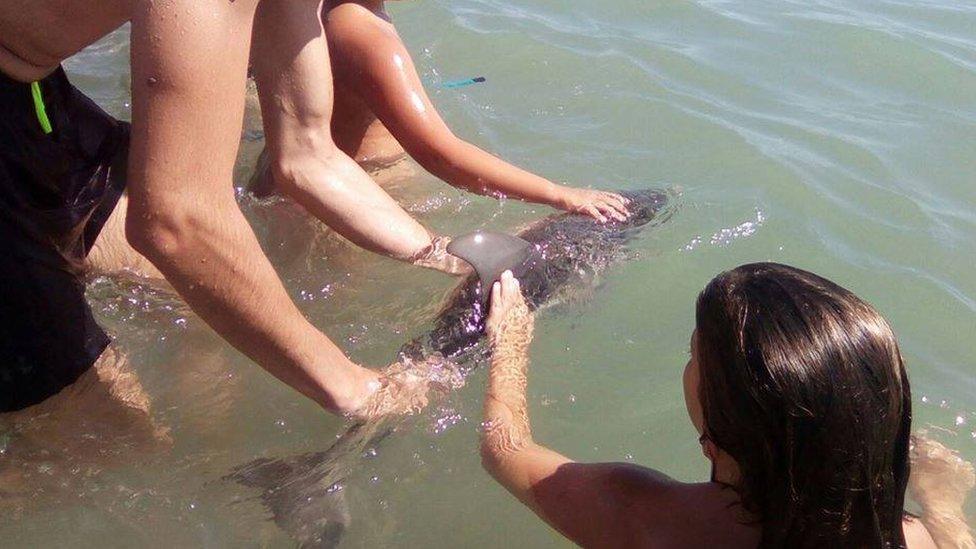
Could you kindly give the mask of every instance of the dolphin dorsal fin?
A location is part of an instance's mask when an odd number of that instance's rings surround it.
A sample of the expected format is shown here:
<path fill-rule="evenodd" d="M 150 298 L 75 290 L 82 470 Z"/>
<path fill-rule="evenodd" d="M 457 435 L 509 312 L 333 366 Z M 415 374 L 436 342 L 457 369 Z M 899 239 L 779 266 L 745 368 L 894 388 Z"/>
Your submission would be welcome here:
<path fill-rule="evenodd" d="M 530 243 L 519 237 L 503 233 L 491 231 L 478 231 L 454 238 L 447 247 L 448 252 L 468 262 L 476 271 L 481 281 L 482 287 L 487 295 L 492 284 L 497 281 L 505 270 L 516 270 L 526 262 L 532 254 L 533 248 Z"/>

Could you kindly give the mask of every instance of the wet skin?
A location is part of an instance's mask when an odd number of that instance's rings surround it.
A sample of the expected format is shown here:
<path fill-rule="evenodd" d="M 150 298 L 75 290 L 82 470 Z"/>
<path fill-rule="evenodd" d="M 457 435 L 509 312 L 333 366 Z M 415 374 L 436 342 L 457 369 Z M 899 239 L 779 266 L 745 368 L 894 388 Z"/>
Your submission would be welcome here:
<path fill-rule="evenodd" d="M 269 139 L 272 149 L 289 151 L 315 140 L 314 134 L 299 140 L 290 115 L 303 104 L 280 100 L 282 88 L 297 87 L 315 96 L 315 108 L 326 118 L 331 114 L 331 77 L 324 33 L 318 19 L 322 3 L 306 0 L 288 2 L 171 0 L 165 1 L 17 0 L 0 4 L 0 71 L 24 82 L 42 78 L 66 58 L 128 21 L 131 25 L 133 118 L 124 235 L 130 246 L 152 263 L 193 310 L 225 339 L 279 379 L 332 412 L 345 413 L 357 410 L 377 388 L 378 374 L 351 362 L 329 339 L 306 320 L 289 297 L 237 205 L 231 181 L 243 116 L 245 84 L 253 31 L 255 49 L 274 57 L 255 56 L 259 79 L 264 85 L 263 101 L 272 123 Z M 317 159 L 316 172 L 338 198 L 331 201 L 334 227 L 354 242 L 397 258 L 426 257 L 434 238 L 379 189 L 354 162 L 335 148 L 327 131 L 315 145 L 333 153 Z M 309 60 L 318 68 L 314 85 L 303 85 L 298 69 Z M 382 218 L 357 216 L 351 210 L 380 212 Z"/>
<path fill-rule="evenodd" d="M 384 166 L 399 159 L 405 151 L 429 172 L 453 186 L 479 194 L 513 197 L 587 215 L 603 221 L 610 219 L 622 220 L 626 213 L 626 200 L 614 193 L 560 185 L 512 165 L 455 136 L 440 117 L 425 91 L 410 56 L 384 9 L 383 2 L 366 1 L 352 2 L 331 1 L 324 7 L 323 16 L 335 79 L 335 115 L 330 119 L 316 115 L 311 96 L 301 103 L 305 107 L 296 110 L 296 120 L 310 131 L 330 131 L 340 149 L 366 166 Z M 282 161 L 276 151 L 269 149 L 271 172 L 279 191 L 300 199 L 276 166 Z M 302 203 L 313 213 L 328 223 L 330 218 L 319 215 L 314 204 L 306 198 Z M 306 83 L 315 78 L 314 67 L 307 66 L 302 78 Z M 257 191 L 266 193 L 272 187 L 262 175 Z M 311 144 L 303 153 L 313 158 L 316 154 Z M 314 130 L 315 123 L 330 123 L 326 126 Z M 290 89 L 292 95 L 302 90 Z"/>
<path fill-rule="evenodd" d="M 398 414 L 413 411 L 445 392 L 460 389 L 468 375 L 490 358 L 491 348 L 485 344 L 486 301 L 478 273 L 473 273 L 459 283 L 435 320 L 431 331 L 401 347 L 399 362 L 389 369 L 381 396 L 388 398 L 371 406 L 380 414 L 362 418 L 351 427 L 327 450 L 289 457 L 260 459 L 238 467 L 227 478 L 256 489 L 277 524 L 303 544 L 328 539 L 337 544 L 345 525 L 334 523 L 338 517 L 348 520 L 341 493 L 329 489 L 336 483 L 344 481 L 355 470 L 364 451 L 377 445 L 406 419 Z M 657 190 L 621 191 L 629 199 L 631 214 L 625 222 L 600 223 L 591 218 L 568 214 L 553 215 L 538 221 L 518 232 L 518 237 L 529 243 L 535 252 L 529 262 L 522 265 L 522 288 L 530 309 L 536 310 L 592 288 L 601 275 L 614 265 L 628 258 L 627 244 L 643 230 L 666 221 L 674 211 L 667 207 L 667 195 Z M 475 263 L 481 263 L 492 270 L 505 258 L 466 244 L 464 253 Z M 524 256 L 516 254 L 511 259 L 522 262 Z"/>
<path fill-rule="evenodd" d="M 482 434 L 481 451 L 484 467 L 494 478 L 546 522 L 582 547 L 757 547 L 761 536 L 761 525 L 739 505 L 736 493 L 727 487 L 738 482 L 739 469 L 734 459 L 706 438 L 702 442 L 703 453 L 713 466 L 713 482 L 683 483 L 672 480 L 661 472 L 631 464 L 609 463 L 578 463 L 533 441 L 526 398 L 528 350 L 533 324 L 517 281 L 507 272 L 492 290 L 492 310 L 486 323 L 493 350 L 484 407 L 485 429 Z M 700 375 L 697 358 L 699 343 L 694 333 L 690 345 L 690 358 L 683 373 L 683 386 L 689 417 L 700 435 L 703 431 L 703 413 L 699 395 Z M 907 518 L 903 525 L 909 549 L 937 547 L 922 522 Z"/>

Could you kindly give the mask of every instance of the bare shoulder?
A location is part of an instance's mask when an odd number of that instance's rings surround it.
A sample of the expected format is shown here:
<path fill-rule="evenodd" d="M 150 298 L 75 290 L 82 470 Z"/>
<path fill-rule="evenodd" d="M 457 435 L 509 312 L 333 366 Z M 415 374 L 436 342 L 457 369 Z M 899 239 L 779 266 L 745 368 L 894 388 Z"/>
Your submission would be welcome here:
<path fill-rule="evenodd" d="M 631 531 L 640 532 L 641 546 L 668 547 L 702 547 L 709 546 L 734 547 L 754 547 L 758 544 L 761 533 L 759 528 L 745 519 L 737 504 L 738 498 L 734 491 L 714 483 L 686 483 L 677 481 L 655 470 L 622 463 L 614 472 L 621 506 L 629 510 L 627 521 L 631 523 Z"/>
<path fill-rule="evenodd" d="M 679 489 L 682 483 L 676 481 L 665 474 L 653 469 L 629 463 L 607 463 L 602 465 L 605 478 L 609 487 L 614 489 L 621 497 L 630 498 L 644 498 L 652 496 L 666 496 Z"/>
<path fill-rule="evenodd" d="M 937 546 L 928 530 L 923 523 L 919 519 L 912 517 L 906 517 L 903 521 L 903 529 L 905 537 L 906 545 L 908 549 L 937 549 Z"/>
<path fill-rule="evenodd" d="M 323 21 L 330 44 L 343 48 L 362 46 L 377 46 L 376 41 L 386 39 L 398 39 L 393 25 L 374 12 L 359 4 L 352 2 L 345 2 L 329 9 L 326 13 Z"/>
<path fill-rule="evenodd" d="M 332 8 L 327 13 L 324 21 L 326 33 L 332 55 L 332 63 L 338 82 L 374 85 L 377 80 L 385 80 L 399 74 L 407 54 L 394 26 L 382 17 L 359 4 L 351 2 L 346 2 Z"/>

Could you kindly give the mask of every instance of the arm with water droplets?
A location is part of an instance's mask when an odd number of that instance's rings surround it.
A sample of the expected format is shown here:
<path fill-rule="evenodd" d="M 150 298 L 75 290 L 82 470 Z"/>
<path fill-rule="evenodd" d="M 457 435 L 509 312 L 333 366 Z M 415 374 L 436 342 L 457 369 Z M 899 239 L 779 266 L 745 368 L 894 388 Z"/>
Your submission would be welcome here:
<path fill-rule="evenodd" d="M 493 352 L 484 404 L 484 418 L 481 451 L 485 467 L 492 472 L 503 470 L 507 459 L 523 450 L 533 443 L 529 421 L 526 396 L 528 363 L 528 348 L 531 342 L 534 319 L 521 295 L 518 282 L 507 271 L 500 282 L 496 282 L 492 289 L 492 305 L 487 322 L 488 335 Z"/>
<path fill-rule="evenodd" d="M 508 196 L 590 216 L 601 221 L 612 219 L 623 221 L 627 215 L 627 199 L 615 193 L 560 185 L 514 165 L 456 136 L 440 116 L 425 90 L 409 53 L 391 23 L 360 5 L 350 2 L 326 10 L 327 35 L 334 53 L 338 80 L 356 92 L 409 154 L 430 173 L 451 185 L 477 194 Z"/>
<path fill-rule="evenodd" d="M 634 486 L 655 487 L 662 483 L 651 471 L 628 464 L 604 463 L 578 463 L 534 441 L 530 425 L 527 396 L 528 350 L 532 337 L 533 319 L 520 292 L 518 282 L 507 271 L 493 287 L 487 329 L 493 353 L 484 404 L 484 421 L 480 447 L 483 466 L 504 487 L 555 529 L 581 546 L 627 545 L 619 540 L 631 539 L 626 520 L 633 508 L 631 494 Z"/>

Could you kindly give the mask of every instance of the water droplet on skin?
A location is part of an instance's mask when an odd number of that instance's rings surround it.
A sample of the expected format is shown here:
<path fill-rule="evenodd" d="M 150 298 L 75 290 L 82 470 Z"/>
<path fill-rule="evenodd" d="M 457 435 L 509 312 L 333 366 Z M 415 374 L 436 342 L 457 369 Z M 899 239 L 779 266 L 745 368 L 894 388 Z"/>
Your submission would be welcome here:
<path fill-rule="evenodd" d="M 410 98 L 414 108 L 417 112 L 422 113 L 426 113 L 426 108 L 420 96 L 415 92 L 411 92 Z"/>

